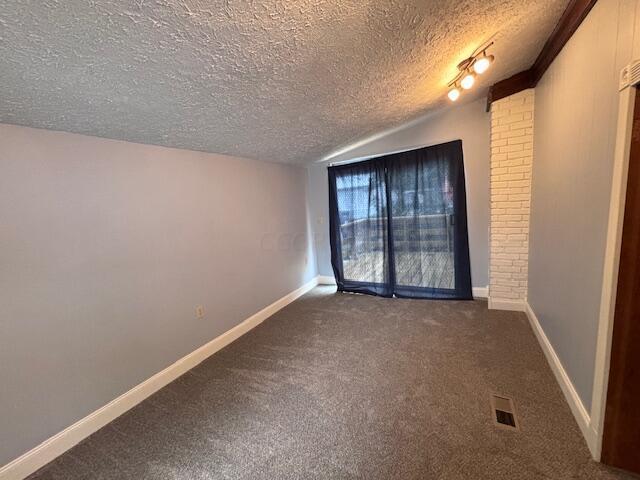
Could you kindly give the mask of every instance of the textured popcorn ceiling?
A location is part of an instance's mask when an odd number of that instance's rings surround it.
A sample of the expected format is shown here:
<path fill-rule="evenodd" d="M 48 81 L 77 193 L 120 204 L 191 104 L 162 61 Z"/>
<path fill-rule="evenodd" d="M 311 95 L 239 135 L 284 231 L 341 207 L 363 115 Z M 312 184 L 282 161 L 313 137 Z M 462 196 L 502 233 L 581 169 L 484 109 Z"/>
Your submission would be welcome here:
<path fill-rule="evenodd" d="M 1 0 L 0 5 L 0 122 L 88 134 L 104 137 L 276 161 L 299 163 L 311 162 L 359 138 L 404 122 L 446 104 L 446 84 L 454 76 L 456 64 L 494 34 L 496 65 L 482 79 L 482 85 L 464 100 L 486 93 L 488 84 L 529 67 L 567 4 L 567 0 L 219 0 Z"/>

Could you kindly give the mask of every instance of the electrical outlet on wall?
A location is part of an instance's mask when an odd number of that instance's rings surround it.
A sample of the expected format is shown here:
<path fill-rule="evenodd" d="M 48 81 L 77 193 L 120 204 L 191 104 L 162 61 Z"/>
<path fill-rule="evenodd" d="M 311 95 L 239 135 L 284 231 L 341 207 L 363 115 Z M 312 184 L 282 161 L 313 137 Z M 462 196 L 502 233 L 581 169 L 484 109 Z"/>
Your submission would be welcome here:
<path fill-rule="evenodd" d="M 204 311 L 204 307 L 201 305 L 199 305 L 195 307 L 196 318 L 200 319 L 204 318 L 205 313 Z"/>

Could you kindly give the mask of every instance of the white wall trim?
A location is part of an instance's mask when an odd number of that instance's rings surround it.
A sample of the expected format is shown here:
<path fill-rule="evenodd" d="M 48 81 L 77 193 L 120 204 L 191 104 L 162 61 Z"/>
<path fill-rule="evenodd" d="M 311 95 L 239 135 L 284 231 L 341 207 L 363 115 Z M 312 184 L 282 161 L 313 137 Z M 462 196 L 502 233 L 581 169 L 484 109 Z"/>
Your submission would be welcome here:
<path fill-rule="evenodd" d="M 487 299 L 488 297 L 488 287 L 484 286 L 486 287 L 472 287 L 472 295 L 474 299 Z"/>
<path fill-rule="evenodd" d="M 332 276 L 318 275 L 317 280 L 318 278 L 318 284 L 321 285 L 336 285 L 336 281 L 334 277 Z"/>
<path fill-rule="evenodd" d="M 36 447 L 0 468 L 0 480 L 20 480 L 33 473 L 87 437 L 118 417 L 210 356 L 251 330 L 269 317 L 313 288 L 318 284 L 319 278 L 315 278 L 251 316 L 239 324 L 171 365 L 62 431 L 46 440 Z"/>
<path fill-rule="evenodd" d="M 596 444 L 597 434 L 592 428 L 590 416 L 583 404 L 577 392 L 554 349 L 541 326 L 537 317 L 528 302 L 525 302 L 525 310 L 531 326 L 535 334 L 559 385 L 585 439 L 588 447 L 593 456 Z"/>
<path fill-rule="evenodd" d="M 620 92 L 619 101 L 614 161 L 604 264 L 597 339 L 591 415 L 593 427 L 596 433 L 596 442 L 593 454 L 594 458 L 599 461 L 601 456 L 602 438 L 608 383 L 617 284 L 624 217 L 631 138 L 632 134 L 635 88 L 627 87 Z"/>
<path fill-rule="evenodd" d="M 503 299 L 488 296 L 488 309 L 498 310 L 519 311 L 525 312 L 525 301 L 521 300 Z"/>

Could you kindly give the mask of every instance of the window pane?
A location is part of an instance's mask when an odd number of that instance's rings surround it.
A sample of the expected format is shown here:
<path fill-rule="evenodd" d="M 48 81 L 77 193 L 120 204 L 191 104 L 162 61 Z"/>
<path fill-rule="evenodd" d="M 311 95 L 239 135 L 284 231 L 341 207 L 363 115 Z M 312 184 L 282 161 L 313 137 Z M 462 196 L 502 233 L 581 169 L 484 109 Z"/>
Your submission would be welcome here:
<path fill-rule="evenodd" d="M 455 289 L 454 236 L 453 220 L 454 216 L 453 190 L 450 180 L 449 162 L 435 159 L 427 162 L 400 163 L 389 167 L 393 169 L 391 178 L 392 230 L 396 278 L 396 285 L 444 289 Z"/>
<path fill-rule="evenodd" d="M 342 172 L 336 177 L 336 186 L 343 269 L 345 280 L 372 283 L 388 283 L 387 246 L 387 219 L 384 171 L 379 169 L 356 168 L 352 171 Z"/>

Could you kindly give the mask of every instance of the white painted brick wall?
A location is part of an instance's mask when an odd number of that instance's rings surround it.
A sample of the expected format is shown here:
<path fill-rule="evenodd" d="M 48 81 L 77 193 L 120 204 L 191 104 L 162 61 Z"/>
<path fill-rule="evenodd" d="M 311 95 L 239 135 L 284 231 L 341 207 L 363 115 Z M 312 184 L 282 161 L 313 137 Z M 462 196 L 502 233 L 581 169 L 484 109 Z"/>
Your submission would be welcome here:
<path fill-rule="evenodd" d="M 529 89 L 492 103 L 491 108 L 491 131 L 490 190 L 491 194 L 490 219 L 490 261 L 489 284 L 490 308 L 516 308 L 517 303 L 523 304 L 527 294 L 529 226 L 532 164 L 533 156 L 533 125 L 534 89 Z"/>

